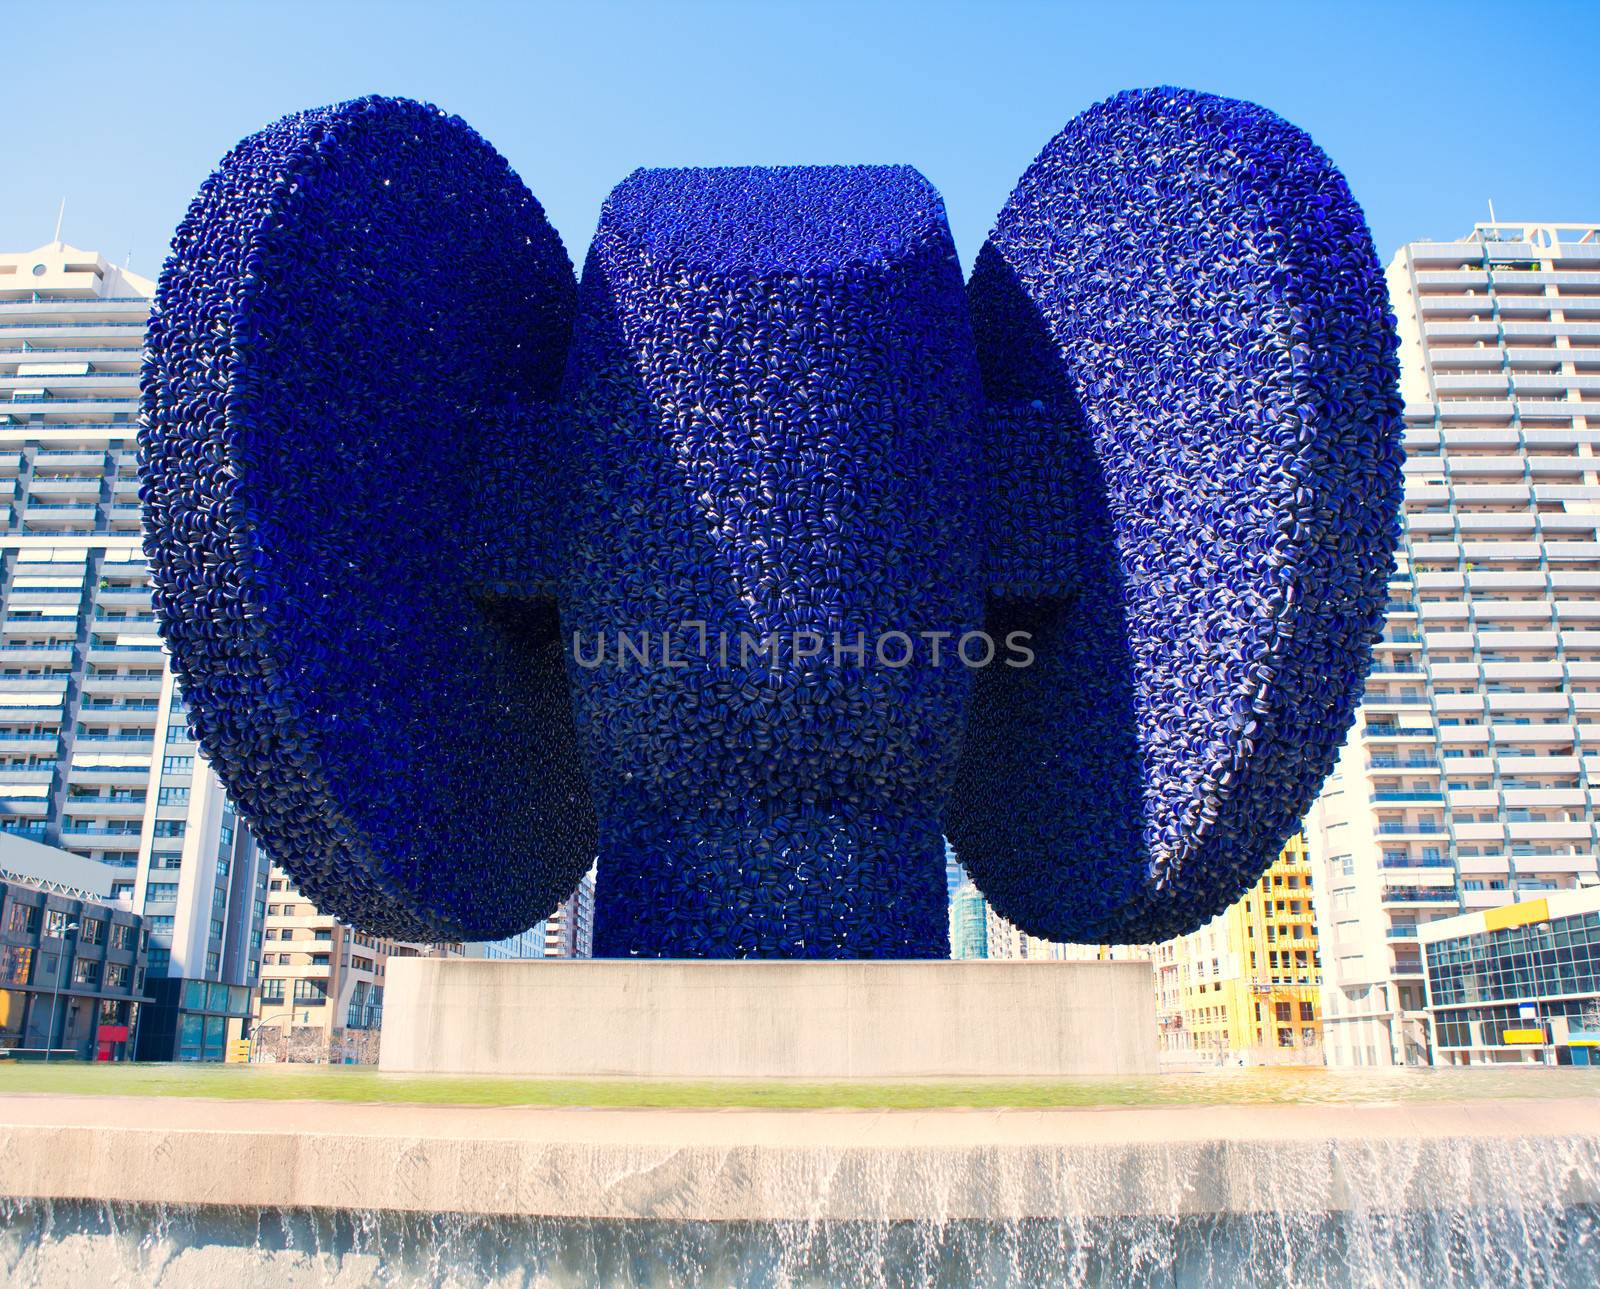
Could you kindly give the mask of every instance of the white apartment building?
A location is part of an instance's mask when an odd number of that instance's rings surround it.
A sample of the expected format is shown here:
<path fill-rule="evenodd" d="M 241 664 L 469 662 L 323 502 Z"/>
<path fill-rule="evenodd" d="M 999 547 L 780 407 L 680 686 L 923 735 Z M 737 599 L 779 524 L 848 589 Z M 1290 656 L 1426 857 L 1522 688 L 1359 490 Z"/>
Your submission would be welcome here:
<path fill-rule="evenodd" d="M 1401 335 L 1407 450 L 1403 544 L 1390 588 L 1390 613 L 1354 730 L 1307 821 L 1324 973 L 1322 1006 L 1326 1062 L 1336 1066 L 1422 1064 L 1431 1056 L 1418 928 L 1441 917 L 1501 906 L 1536 893 L 1596 884 L 1600 741 L 1600 225 L 1487 224 L 1457 242 L 1416 242 L 1400 250 L 1387 273 Z"/>
<path fill-rule="evenodd" d="M 119 873 L 112 893 L 144 916 L 150 930 L 149 987 L 156 1000 L 141 1022 L 141 1057 L 221 1060 L 228 1023 L 246 1013 L 259 955 L 267 865 L 188 736 L 152 614 L 148 569 L 142 555 L 135 437 L 139 412 L 138 375 L 153 282 L 60 241 L 24 253 L 0 254 L 0 743 L 0 828 L 112 865 Z"/>

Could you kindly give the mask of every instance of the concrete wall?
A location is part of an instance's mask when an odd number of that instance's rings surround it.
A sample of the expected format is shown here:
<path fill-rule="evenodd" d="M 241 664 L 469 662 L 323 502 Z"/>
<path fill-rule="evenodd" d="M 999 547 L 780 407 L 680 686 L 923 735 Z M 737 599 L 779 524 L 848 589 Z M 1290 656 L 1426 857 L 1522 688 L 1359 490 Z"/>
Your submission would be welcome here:
<path fill-rule="evenodd" d="M 408 959 L 388 963 L 380 1065 L 387 1071 L 502 1073 L 557 1076 L 861 1078 L 1023 1076 L 1151 1073 L 1156 1069 L 1154 996 L 1148 962 L 958 961 L 521 961 Z"/>

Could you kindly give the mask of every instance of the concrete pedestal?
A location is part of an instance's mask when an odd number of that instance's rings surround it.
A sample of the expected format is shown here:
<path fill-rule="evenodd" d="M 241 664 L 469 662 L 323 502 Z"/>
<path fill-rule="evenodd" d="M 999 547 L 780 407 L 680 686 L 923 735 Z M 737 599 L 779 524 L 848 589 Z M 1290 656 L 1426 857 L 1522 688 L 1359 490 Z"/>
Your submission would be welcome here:
<path fill-rule="evenodd" d="M 385 1071 L 595 1077 L 874 1079 L 988 1077 L 1038 1078 L 1156 1072 L 1156 1026 L 1151 967 L 1143 962 L 968 961 L 741 961 L 617 960 L 541 961 L 393 958 L 388 963 L 380 1064 Z"/>

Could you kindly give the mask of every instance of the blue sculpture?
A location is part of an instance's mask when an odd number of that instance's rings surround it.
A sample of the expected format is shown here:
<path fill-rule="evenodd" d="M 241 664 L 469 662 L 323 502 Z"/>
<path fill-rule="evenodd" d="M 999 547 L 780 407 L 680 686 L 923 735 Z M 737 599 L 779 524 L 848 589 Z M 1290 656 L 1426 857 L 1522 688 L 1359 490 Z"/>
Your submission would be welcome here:
<path fill-rule="evenodd" d="M 288 117 L 233 150 L 194 201 L 161 277 L 144 372 L 143 493 L 158 612 L 200 744 L 263 842 L 323 909 L 376 932 L 415 938 L 498 938 L 547 915 L 599 853 L 595 950 L 599 956 L 946 956 L 943 832 L 997 909 L 1028 931 L 1064 940 L 1143 941 L 1191 929 L 1238 897 L 1269 863 L 1329 769 L 1360 692 L 1398 530 L 1400 423 L 1392 323 L 1370 235 L 1340 175 L 1304 134 L 1259 107 L 1180 90 L 1121 94 L 1073 121 L 1023 176 L 965 288 L 937 192 L 908 167 L 637 171 L 607 199 L 579 288 L 559 239 L 507 163 L 461 121 L 410 101 L 372 98 Z"/>

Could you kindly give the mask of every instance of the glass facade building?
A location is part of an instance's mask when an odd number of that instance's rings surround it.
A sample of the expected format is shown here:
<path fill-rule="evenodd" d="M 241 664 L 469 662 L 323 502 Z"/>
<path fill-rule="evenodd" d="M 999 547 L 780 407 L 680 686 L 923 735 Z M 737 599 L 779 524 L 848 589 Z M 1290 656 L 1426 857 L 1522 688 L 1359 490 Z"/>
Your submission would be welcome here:
<path fill-rule="evenodd" d="M 987 903 L 982 894 L 970 880 L 963 880 L 950 897 L 950 921 L 951 953 L 952 959 L 983 959 L 988 957 L 988 930 L 989 911 Z"/>
<path fill-rule="evenodd" d="M 61 1059 L 111 1061 L 131 1059 L 146 1004 L 146 933 L 138 916 L 59 884 L 10 879 L 0 858 L 0 1046 L 8 1059 Z"/>
<path fill-rule="evenodd" d="M 1538 1062 L 1600 1066 L 1600 888 L 1527 901 L 1484 913 L 1442 920 L 1429 927 L 1423 942 L 1428 1010 L 1432 1024 L 1436 1064 L 1490 1064 Z"/>

